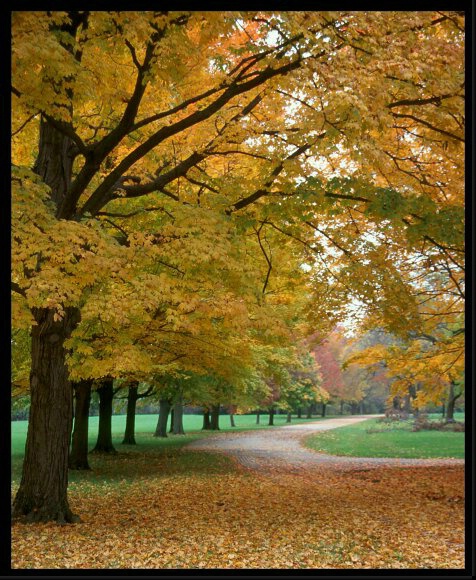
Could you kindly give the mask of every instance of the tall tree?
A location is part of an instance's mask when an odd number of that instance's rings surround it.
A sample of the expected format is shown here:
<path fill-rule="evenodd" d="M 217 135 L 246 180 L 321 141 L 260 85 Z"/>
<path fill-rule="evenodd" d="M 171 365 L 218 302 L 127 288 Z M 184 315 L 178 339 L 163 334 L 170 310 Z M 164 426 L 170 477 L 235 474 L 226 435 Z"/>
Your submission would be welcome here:
<path fill-rule="evenodd" d="M 464 65 L 464 15 L 457 12 L 312 12 L 256 13 L 210 12 L 18 12 L 13 14 L 13 312 L 18 324 L 32 325 L 31 415 L 24 474 L 13 512 L 34 519 L 73 519 L 67 504 L 67 458 L 71 424 L 72 392 L 66 365 L 66 349 L 71 349 L 71 372 L 83 356 L 84 377 L 102 377 L 91 341 L 101 339 L 101 357 L 110 350 L 123 348 L 121 367 L 171 365 L 177 353 L 167 358 L 168 340 L 160 360 L 150 354 L 150 334 L 129 334 L 146 325 L 150 333 L 162 326 L 163 335 L 182 332 L 185 324 L 191 337 L 201 327 L 219 284 L 216 275 L 210 285 L 213 262 L 219 272 L 227 248 L 236 258 L 222 280 L 219 307 L 225 317 L 233 287 L 257 299 L 258 306 L 276 308 L 280 293 L 269 285 L 278 263 L 268 244 L 272 232 L 309 254 L 306 260 L 322 259 L 326 242 L 343 253 L 329 286 L 326 275 L 314 275 L 313 288 L 319 299 L 313 315 L 326 320 L 330 304 L 353 291 L 369 302 L 395 297 L 397 267 L 384 277 L 393 256 L 379 257 L 383 245 L 365 248 L 365 231 L 378 231 L 387 219 L 395 223 L 391 243 L 416 244 L 423 239 L 451 262 L 459 260 L 445 233 L 461 216 Z M 249 233 L 262 257 L 259 291 L 237 265 Z M 102 330 L 119 319 L 124 335 Z M 242 307 L 241 317 L 261 318 L 258 307 L 249 313 Z M 51 459 L 38 470 L 33 456 Z M 47 479 L 55 489 L 36 493 Z M 368 177 L 363 183 L 348 174 L 356 171 Z M 317 159 L 321 179 L 312 181 Z M 346 180 L 331 181 L 336 169 Z M 406 311 L 396 299 L 385 302 Z M 366 286 L 380 280 L 375 293 Z M 364 233 L 352 238 L 351 227 Z M 238 315 L 240 296 L 232 304 Z M 46 470 L 59 475 L 45 478 Z M 202 314 L 199 325 L 193 314 Z"/>

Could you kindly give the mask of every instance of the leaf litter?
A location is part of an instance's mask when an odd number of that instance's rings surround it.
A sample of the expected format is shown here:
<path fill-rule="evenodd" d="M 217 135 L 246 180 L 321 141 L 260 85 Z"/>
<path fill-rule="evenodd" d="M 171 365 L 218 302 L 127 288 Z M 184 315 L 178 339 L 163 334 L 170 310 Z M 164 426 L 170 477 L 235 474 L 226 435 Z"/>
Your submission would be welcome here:
<path fill-rule="evenodd" d="M 459 466 L 429 467 L 385 467 L 339 470 L 334 467 L 314 467 L 299 473 L 278 469 L 266 476 L 251 472 L 235 464 L 219 473 L 168 472 L 154 473 L 147 477 L 141 465 L 137 479 L 110 485 L 78 481 L 70 485 L 69 498 L 73 510 L 81 515 L 83 523 L 72 525 L 14 523 L 12 530 L 12 568 L 17 569 L 106 569 L 110 568 L 143 569 L 386 569 L 441 569 L 464 568 L 464 468 Z"/>

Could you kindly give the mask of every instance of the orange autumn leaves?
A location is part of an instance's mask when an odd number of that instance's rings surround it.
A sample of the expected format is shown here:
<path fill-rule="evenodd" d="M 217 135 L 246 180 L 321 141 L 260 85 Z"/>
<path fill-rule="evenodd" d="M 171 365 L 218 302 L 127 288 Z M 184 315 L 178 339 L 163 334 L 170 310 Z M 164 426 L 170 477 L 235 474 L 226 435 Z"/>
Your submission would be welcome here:
<path fill-rule="evenodd" d="M 222 474 L 173 474 L 162 468 L 154 472 L 154 461 L 149 458 L 146 471 L 132 482 L 115 486 L 100 484 L 93 488 L 81 483 L 72 485 L 70 495 L 73 508 L 85 514 L 84 523 L 72 526 L 18 524 L 13 527 L 12 568 L 116 568 L 183 569 L 206 568 L 242 569 L 251 568 L 315 569 L 402 568 L 462 568 L 464 564 L 463 540 L 464 526 L 463 493 L 463 468 L 383 468 L 354 471 L 313 470 L 302 476 L 276 471 L 272 477 L 262 477 L 244 471 L 234 472 L 230 465 Z M 133 454 L 139 462 L 141 454 Z"/>

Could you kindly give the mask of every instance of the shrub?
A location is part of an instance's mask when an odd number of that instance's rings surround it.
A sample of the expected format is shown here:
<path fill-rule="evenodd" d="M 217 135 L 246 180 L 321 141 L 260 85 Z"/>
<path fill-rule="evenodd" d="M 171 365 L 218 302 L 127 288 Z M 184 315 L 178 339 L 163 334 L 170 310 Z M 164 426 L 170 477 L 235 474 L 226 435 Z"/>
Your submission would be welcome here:
<path fill-rule="evenodd" d="M 407 420 L 409 416 L 407 412 L 406 411 L 392 408 L 385 411 L 385 417 L 381 418 L 380 421 L 386 423 L 396 421 Z"/>
<path fill-rule="evenodd" d="M 412 431 L 431 430 L 446 431 L 461 432 L 465 432 L 465 423 L 463 422 L 430 421 L 426 415 L 419 415 L 416 419 L 412 427 Z"/>

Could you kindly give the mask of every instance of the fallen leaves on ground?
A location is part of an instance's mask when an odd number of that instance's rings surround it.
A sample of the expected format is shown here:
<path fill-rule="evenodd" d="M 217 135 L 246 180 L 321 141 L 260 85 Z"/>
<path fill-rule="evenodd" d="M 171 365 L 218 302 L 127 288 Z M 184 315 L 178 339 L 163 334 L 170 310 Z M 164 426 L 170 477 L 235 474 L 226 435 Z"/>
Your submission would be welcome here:
<path fill-rule="evenodd" d="M 311 568 L 367 568 L 464 568 L 464 472 L 462 467 L 381 467 L 372 469 L 337 471 L 333 468 L 316 468 L 300 474 L 280 472 L 267 477 L 243 470 L 208 474 L 162 474 L 152 477 L 141 474 L 137 479 L 119 484 L 72 485 L 69 495 L 72 508 L 85 520 L 81 524 L 62 526 L 54 524 L 14 524 L 12 535 L 12 568 L 149 568 L 154 569 L 235 568 Z"/>

